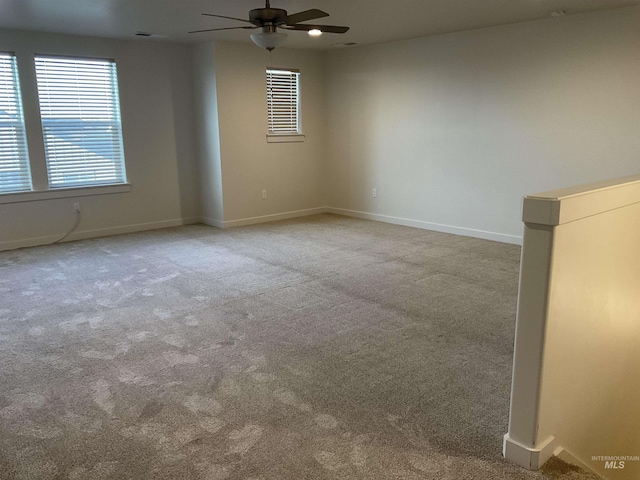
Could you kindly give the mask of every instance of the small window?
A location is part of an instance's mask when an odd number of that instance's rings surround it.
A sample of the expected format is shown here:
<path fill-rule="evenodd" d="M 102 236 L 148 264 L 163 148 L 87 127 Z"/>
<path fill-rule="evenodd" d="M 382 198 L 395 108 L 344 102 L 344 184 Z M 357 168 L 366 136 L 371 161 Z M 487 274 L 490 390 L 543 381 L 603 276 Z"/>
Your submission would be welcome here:
<path fill-rule="evenodd" d="M 16 61 L 15 55 L 11 53 L 0 53 L 0 193 L 27 191 L 32 190 L 30 171 L 23 116 Z"/>
<path fill-rule="evenodd" d="M 124 183 L 126 181 L 115 61 L 110 60 L 44 56 L 36 56 L 36 73 L 49 184 L 50 189 Z"/>
<path fill-rule="evenodd" d="M 297 135 L 301 134 L 300 118 L 300 99 L 299 78 L 300 74 L 298 70 L 267 68 L 267 95 L 268 117 L 268 134 L 273 135 Z"/>

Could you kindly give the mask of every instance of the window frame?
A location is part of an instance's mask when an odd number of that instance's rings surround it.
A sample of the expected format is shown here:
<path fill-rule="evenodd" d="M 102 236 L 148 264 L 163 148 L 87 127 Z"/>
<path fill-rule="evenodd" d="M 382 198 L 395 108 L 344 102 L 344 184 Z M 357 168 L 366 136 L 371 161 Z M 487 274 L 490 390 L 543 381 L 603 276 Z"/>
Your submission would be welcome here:
<path fill-rule="evenodd" d="M 267 105 L 267 132 L 266 137 L 268 143 L 282 143 L 303 142 L 305 138 L 302 128 L 301 95 L 301 73 L 299 69 L 268 66 L 266 69 Z M 272 129 L 272 122 L 273 116 L 272 109 L 273 103 L 272 98 L 272 72 L 278 72 L 295 75 L 295 107 L 296 129 L 286 130 L 278 132 Z"/>
<path fill-rule="evenodd" d="M 124 145 L 120 144 L 122 149 L 125 175 L 123 183 L 114 183 L 50 188 L 46 163 L 44 155 L 39 154 L 34 157 L 27 155 L 27 162 L 31 184 L 30 190 L 24 190 L 5 192 L 0 192 L 0 205 L 55 199 L 95 196 L 109 194 L 127 193 L 131 191 L 132 186 L 127 175 L 126 159 L 124 159 Z M 70 55 L 50 53 L 18 53 L 8 50 L 1 50 L 0 53 L 13 55 L 16 68 L 17 88 L 22 100 L 23 122 L 32 126 L 28 132 L 25 124 L 25 142 L 28 154 L 33 141 L 37 147 L 34 151 L 41 152 L 44 146 L 44 133 L 42 129 L 42 120 L 39 107 L 39 98 L 36 77 L 36 57 L 41 56 L 99 61 L 108 60 L 117 64 L 116 59 L 87 55 Z M 116 65 L 116 73 L 113 78 L 118 92 L 116 100 L 120 109 L 119 84 Z M 121 140 L 123 135 L 122 116 L 119 116 Z M 20 72 L 26 72 L 26 80 L 20 76 Z"/>
<path fill-rule="evenodd" d="M 17 189 L 0 190 L 2 196 L 25 192 L 29 192 L 33 191 L 33 183 L 24 115 L 24 111 L 19 73 L 16 53 L 12 51 L 0 51 L 0 55 L 7 59 L 10 72 L 13 90 L 10 95 L 14 98 L 7 98 L 7 106 L 12 106 L 16 111 L 15 115 L 18 118 L 12 119 L 8 122 L 0 122 L 3 131 L 5 126 L 14 130 L 13 134 L 7 135 L 3 132 L 0 142 L 0 146 L 9 148 L 15 151 L 16 155 L 15 162 L 15 167 L 18 171 L 17 175 L 18 179 L 16 183 L 21 183 L 21 187 Z M 4 138 L 13 136 L 16 142 L 5 142 Z M 10 163 L 12 159 L 4 160 L 0 159 L 4 163 Z"/>
<path fill-rule="evenodd" d="M 127 185 L 127 172 L 123 141 L 122 125 L 116 60 L 111 58 L 48 54 L 35 53 L 33 59 L 36 81 L 36 92 L 40 116 L 41 134 L 44 147 L 48 191 L 68 190 L 72 189 Z M 64 62 L 69 61 L 68 65 L 59 65 L 53 79 L 49 79 L 44 70 L 42 78 L 39 70 L 48 60 Z M 83 69 L 83 61 L 85 72 L 70 73 L 68 77 L 69 83 L 59 85 L 57 92 L 49 88 L 64 79 L 64 69 Z M 64 182 L 64 175 L 57 172 L 74 168 L 74 163 L 79 164 L 67 174 L 85 179 Z M 65 134 L 74 140 L 56 138 L 54 124 L 60 120 L 63 126 L 58 136 Z M 113 169 L 113 179 L 95 180 L 106 168 Z M 64 96 L 66 103 L 61 103 L 57 96 L 64 95 L 64 88 L 75 88 L 79 93 Z M 78 86 L 77 76 L 86 75 L 85 91 L 81 92 Z M 92 72 L 88 66 L 94 62 L 97 68 L 103 67 L 106 73 L 100 76 L 100 71 Z M 84 116 L 83 110 L 92 110 L 94 113 Z M 63 153 L 57 155 L 57 148 L 61 144 Z M 95 144 L 100 137 L 107 139 Z M 96 157 L 94 162 L 89 161 L 92 155 Z M 79 128 L 74 128 L 73 123 L 79 124 Z M 74 160 L 79 156 L 83 158 L 79 161 Z M 106 157 L 101 150 L 108 152 Z M 89 95 L 95 99 L 85 98 Z M 93 89 L 90 82 L 94 82 Z M 71 148 L 75 147 L 75 154 Z M 101 124 L 103 131 L 99 130 Z"/>

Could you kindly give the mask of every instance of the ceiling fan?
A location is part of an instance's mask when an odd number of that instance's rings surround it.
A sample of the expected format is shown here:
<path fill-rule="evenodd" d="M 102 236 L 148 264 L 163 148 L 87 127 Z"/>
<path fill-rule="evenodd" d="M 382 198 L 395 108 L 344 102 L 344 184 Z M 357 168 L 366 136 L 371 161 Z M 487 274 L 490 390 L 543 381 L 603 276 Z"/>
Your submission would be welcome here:
<path fill-rule="evenodd" d="M 251 24 L 251 26 L 228 27 L 191 31 L 191 33 L 239 29 L 254 29 L 261 28 L 262 32 L 258 34 L 252 34 L 251 39 L 259 46 L 271 51 L 284 41 L 287 35 L 277 32 L 277 28 L 289 30 L 307 31 L 311 34 L 319 35 L 324 32 L 342 34 L 348 31 L 349 27 L 341 26 L 304 24 L 299 23 L 329 16 L 329 14 L 317 9 L 312 9 L 289 15 L 285 9 L 271 8 L 270 1 L 266 0 L 265 8 L 251 9 L 248 20 L 240 18 L 204 13 L 202 15 L 239 21 Z"/>

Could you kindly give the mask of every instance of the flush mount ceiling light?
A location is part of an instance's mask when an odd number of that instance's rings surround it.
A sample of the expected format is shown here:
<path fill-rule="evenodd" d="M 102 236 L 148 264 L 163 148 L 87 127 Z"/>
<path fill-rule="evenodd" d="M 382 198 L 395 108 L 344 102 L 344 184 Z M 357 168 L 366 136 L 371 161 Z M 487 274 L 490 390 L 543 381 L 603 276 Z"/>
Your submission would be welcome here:
<path fill-rule="evenodd" d="M 317 9 L 312 9 L 289 15 L 285 9 L 270 8 L 270 1 L 266 0 L 264 8 L 249 10 L 249 20 L 216 14 L 203 13 L 203 15 L 245 22 L 252 26 L 227 27 L 192 31 L 188 33 L 195 33 L 224 30 L 245 29 L 262 29 L 262 33 L 250 35 L 252 40 L 256 45 L 271 51 L 283 42 L 287 35 L 276 32 L 278 28 L 289 30 L 307 31 L 311 36 L 317 36 L 323 33 L 335 33 L 342 34 L 348 31 L 349 27 L 329 25 L 316 25 L 300 23 L 320 18 L 326 17 L 330 14 Z"/>

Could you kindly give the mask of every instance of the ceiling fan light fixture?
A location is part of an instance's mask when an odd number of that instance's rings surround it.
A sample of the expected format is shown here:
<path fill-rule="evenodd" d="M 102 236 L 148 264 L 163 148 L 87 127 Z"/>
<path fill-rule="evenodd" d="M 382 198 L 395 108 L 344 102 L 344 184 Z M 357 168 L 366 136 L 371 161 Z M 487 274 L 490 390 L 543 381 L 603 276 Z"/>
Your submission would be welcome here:
<path fill-rule="evenodd" d="M 319 29 L 312 29 L 308 31 L 308 33 L 310 36 L 317 37 L 321 35 L 322 35 L 323 32 Z"/>
<path fill-rule="evenodd" d="M 280 33 L 272 31 L 263 31 L 262 33 L 254 34 L 250 35 L 252 41 L 258 46 L 266 49 L 270 51 L 274 49 L 283 43 L 287 39 L 287 34 Z"/>

